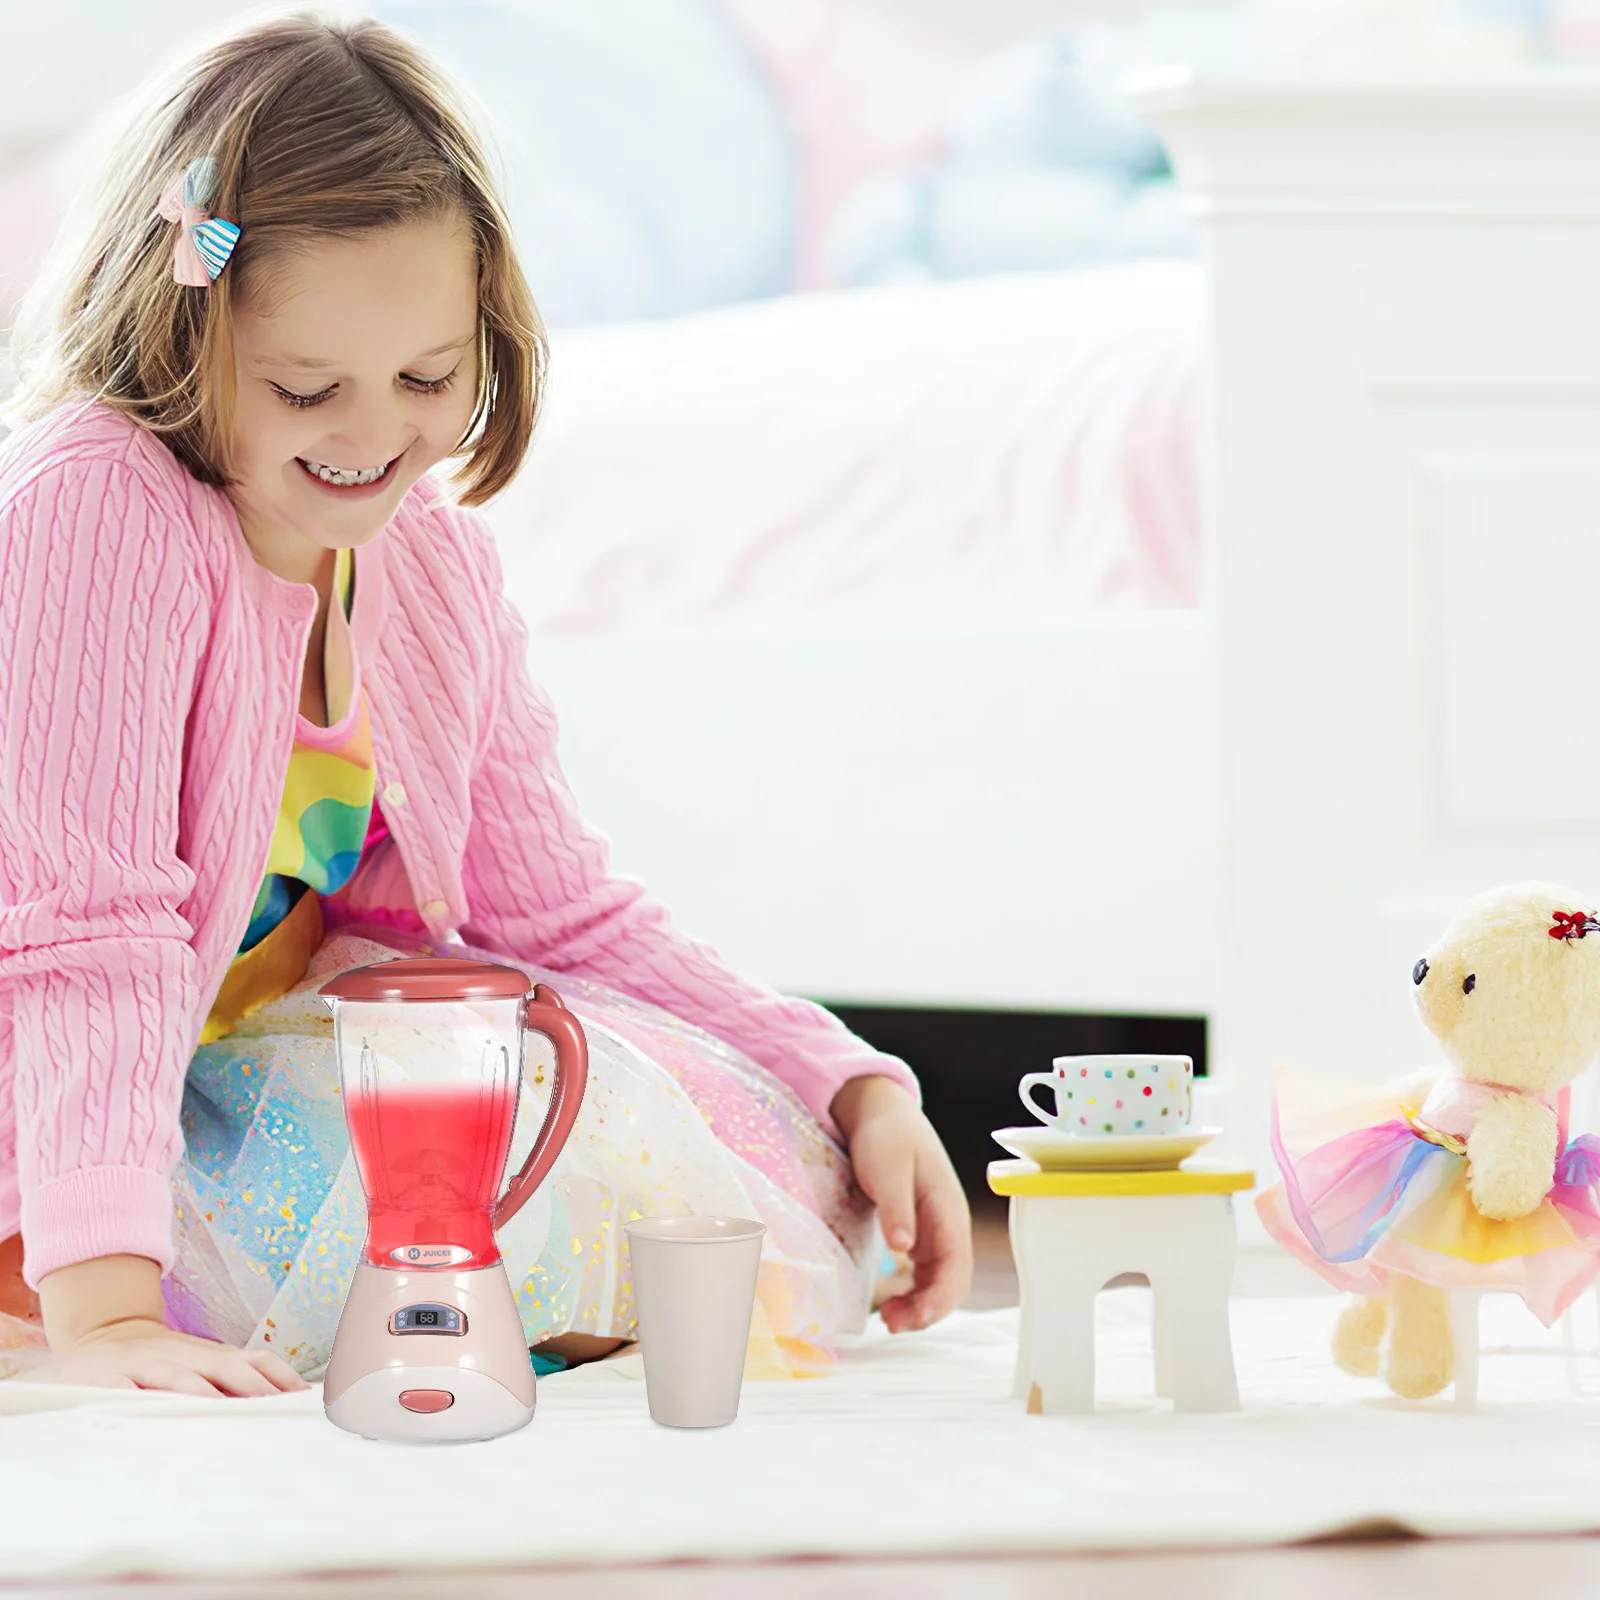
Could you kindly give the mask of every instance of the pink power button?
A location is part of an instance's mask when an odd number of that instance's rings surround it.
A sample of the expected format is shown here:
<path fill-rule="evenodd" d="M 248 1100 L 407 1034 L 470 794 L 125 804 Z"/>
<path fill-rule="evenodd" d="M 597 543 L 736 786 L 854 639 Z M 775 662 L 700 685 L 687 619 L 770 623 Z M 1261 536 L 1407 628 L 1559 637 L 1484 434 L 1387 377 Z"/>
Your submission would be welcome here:
<path fill-rule="evenodd" d="M 408 1389 L 399 1393 L 398 1400 L 402 1407 L 415 1413 L 428 1414 L 442 1412 L 454 1404 L 454 1394 L 448 1391 L 436 1389 Z"/>

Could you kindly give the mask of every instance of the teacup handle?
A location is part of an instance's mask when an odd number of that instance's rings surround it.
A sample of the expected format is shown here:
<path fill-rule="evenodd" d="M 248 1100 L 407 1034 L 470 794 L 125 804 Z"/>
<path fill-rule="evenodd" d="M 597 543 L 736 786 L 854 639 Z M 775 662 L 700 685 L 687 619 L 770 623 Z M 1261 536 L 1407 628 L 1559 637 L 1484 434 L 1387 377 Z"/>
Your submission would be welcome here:
<path fill-rule="evenodd" d="M 1057 1081 L 1053 1072 L 1035 1072 L 1024 1075 L 1019 1084 L 1019 1096 L 1024 1104 L 1037 1119 L 1049 1125 L 1056 1125 L 1061 1119 L 1059 1108 L 1048 1112 L 1033 1098 L 1033 1087 L 1039 1084 L 1053 1084 Z"/>
<path fill-rule="evenodd" d="M 540 983 L 523 1003 L 521 1023 L 525 1031 L 540 1033 L 549 1038 L 556 1052 L 556 1068 L 545 1119 L 525 1162 L 498 1203 L 492 1220 L 496 1230 L 501 1229 L 516 1215 L 551 1169 L 574 1125 L 584 1095 L 588 1064 L 586 1038 L 581 1024 L 552 988 Z"/>

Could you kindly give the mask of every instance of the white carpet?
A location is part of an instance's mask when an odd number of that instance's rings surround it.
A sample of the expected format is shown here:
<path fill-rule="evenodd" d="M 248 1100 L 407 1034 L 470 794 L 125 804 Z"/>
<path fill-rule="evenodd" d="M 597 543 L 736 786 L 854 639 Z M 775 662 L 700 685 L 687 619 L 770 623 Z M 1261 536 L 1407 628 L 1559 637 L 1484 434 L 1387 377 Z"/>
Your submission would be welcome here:
<path fill-rule="evenodd" d="M 1335 1371 L 1324 1354 L 1334 1298 L 1236 1300 L 1233 1315 L 1244 1412 L 1224 1417 L 1176 1416 L 1150 1397 L 1147 1293 L 1131 1289 L 1101 1296 L 1101 1415 L 1089 1419 L 1027 1417 L 1009 1395 L 1016 1313 L 962 1314 L 928 1333 L 891 1339 L 879 1330 L 850 1347 L 836 1375 L 805 1383 L 747 1385 L 740 1420 L 727 1430 L 686 1434 L 649 1421 L 637 1356 L 541 1381 L 538 1417 L 525 1432 L 483 1445 L 432 1448 L 371 1445 L 327 1425 L 315 1394 L 272 1401 L 200 1401 L 0 1382 L 0 1557 L 6 1579 L 129 1574 L 258 1574 L 418 1566 L 563 1564 L 798 1555 L 1037 1551 L 1283 1542 L 1382 1522 L 1436 1535 L 1600 1531 L 1600 1360 L 1590 1351 L 1573 1360 L 1513 1302 L 1485 1302 L 1482 1409 L 1457 1415 L 1446 1399 L 1409 1405 Z"/>

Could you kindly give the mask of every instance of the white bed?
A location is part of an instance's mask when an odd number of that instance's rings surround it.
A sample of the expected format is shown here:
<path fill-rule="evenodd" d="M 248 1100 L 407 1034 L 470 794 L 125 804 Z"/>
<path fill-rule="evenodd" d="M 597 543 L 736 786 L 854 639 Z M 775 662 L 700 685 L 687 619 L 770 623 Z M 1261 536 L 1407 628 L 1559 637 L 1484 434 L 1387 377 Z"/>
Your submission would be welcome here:
<path fill-rule="evenodd" d="M 499 511 L 514 593 L 535 621 L 534 664 L 565 711 L 567 760 L 583 801 L 619 842 L 618 864 L 651 880 L 689 925 L 777 984 L 834 998 L 1206 1014 L 1240 1152 L 1265 1163 L 1266 1077 L 1279 1060 L 1375 1074 L 1407 1066 L 1430 1048 L 1409 1013 L 1408 968 L 1459 899 L 1493 881 L 1527 875 L 1600 886 L 1600 757 L 1585 725 L 1598 669 L 1589 641 L 1600 569 L 1600 321 L 1582 314 L 1600 267 L 1600 82 L 1566 76 L 1478 82 L 1154 83 L 1144 93 L 1206 227 L 1213 379 L 1206 448 L 1208 566 L 1192 610 L 1027 568 L 1042 603 L 948 545 L 953 583 L 897 588 L 899 615 L 802 580 L 793 534 L 756 553 L 710 541 L 688 580 L 653 578 L 645 550 L 612 542 L 610 575 L 587 590 L 572 548 L 522 543 L 546 514 L 559 524 L 580 466 L 591 489 L 615 421 L 582 377 L 623 370 L 617 347 L 558 348 L 549 437 L 518 501 Z M 750 427 L 713 442 L 741 495 L 786 494 L 835 447 L 785 412 L 785 374 Z M 671 469 L 702 471 L 678 452 L 707 396 L 688 372 L 693 326 L 637 334 L 686 360 L 634 374 L 662 406 Z M 635 517 L 650 483 L 632 455 L 615 455 L 606 502 Z M 1032 438 L 998 400 L 999 436 L 974 439 L 979 464 L 1011 449 L 1024 471 Z M 882 401 L 836 384 L 848 431 L 882 422 Z M 1008 371 L 1039 381 L 1038 352 L 1004 343 Z M 994 495 L 1000 528 L 1018 508 Z"/>
<path fill-rule="evenodd" d="M 910 1002 L 1204 1011 L 1211 993 L 1208 959 L 1176 930 L 1209 912 L 1215 817 L 1203 800 L 1212 759 L 1197 476 L 1203 297 L 1194 267 L 1173 265 L 795 298 L 669 322 L 557 335 L 547 420 L 522 478 L 492 509 L 511 594 L 534 629 L 533 664 L 564 716 L 564 754 L 585 805 L 615 837 L 620 858 L 737 962 L 795 990 L 840 999 Z M 1143 827 L 1163 838 L 1149 856 L 1107 847 Z M 1152 935 L 1152 905 L 1173 919 Z"/>

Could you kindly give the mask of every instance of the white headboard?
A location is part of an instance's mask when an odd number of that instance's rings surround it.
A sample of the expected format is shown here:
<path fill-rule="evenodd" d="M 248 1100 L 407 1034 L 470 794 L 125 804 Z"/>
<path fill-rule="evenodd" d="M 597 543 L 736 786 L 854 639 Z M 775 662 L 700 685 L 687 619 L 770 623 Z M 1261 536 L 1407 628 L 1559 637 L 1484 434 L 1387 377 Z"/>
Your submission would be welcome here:
<path fill-rule="evenodd" d="M 872 0 L 880 9 L 931 22 L 979 45 L 996 43 L 1023 30 L 1061 19 L 1087 17 L 1126 20 L 1139 17 L 1155 9 L 1156 0 Z M 1232 0 L 1187 0 L 1191 4 L 1210 9 L 1229 4 Z"/>

